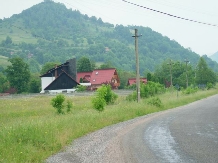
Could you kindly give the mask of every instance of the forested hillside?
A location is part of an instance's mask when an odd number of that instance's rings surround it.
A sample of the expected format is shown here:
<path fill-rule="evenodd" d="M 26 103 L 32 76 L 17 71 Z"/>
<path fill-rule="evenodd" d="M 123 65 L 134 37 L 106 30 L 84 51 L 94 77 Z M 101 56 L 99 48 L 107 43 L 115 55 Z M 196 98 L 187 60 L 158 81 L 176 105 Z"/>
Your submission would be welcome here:
<path fill-rule="evenodd" d="M 31 72 L 40 72 L 41 66 L 48 62 L 63 62 L 75 56 L 78 59 L 84 56 L 95 62 L 107 62 L 111 64 L 115 67 L 127 71 L 135 71 L 135 65 L 134 38 L 131 36 L 134 35 L 134 29 L 137 28 L 142 37 L 139 38 L 139 43 L 140 73 L 142 74 L 146 71 L 154 71 L 156 66 L 160 64 L 167 59 L 183 62 L 186 59 L 190 61 L 191 65 L 196 66 L 200 56 L 189 49 L 183 48 L 180 44 L 175 41 L 163 36 L 149 28 L 140 26 L 130 26 L 116 25 L 105 23 L 100 18 L 98 19 L 94 16 L 90 17 L 83 15 L 78 11 L 71 9 L 67 9 L 63 4 L 54 2 L 49 0 L 43 2 L 28 9 L 17 15 L 13 15 L 11 18 L 0 20 L 0 55 L 10 58 L 14 56 L 19 56 L 25 59 L 30 65 Z M 203 56 L 208 64 L 214 71 L 218 72 L 218 64 L 210 59 L 206 56 Z"/>

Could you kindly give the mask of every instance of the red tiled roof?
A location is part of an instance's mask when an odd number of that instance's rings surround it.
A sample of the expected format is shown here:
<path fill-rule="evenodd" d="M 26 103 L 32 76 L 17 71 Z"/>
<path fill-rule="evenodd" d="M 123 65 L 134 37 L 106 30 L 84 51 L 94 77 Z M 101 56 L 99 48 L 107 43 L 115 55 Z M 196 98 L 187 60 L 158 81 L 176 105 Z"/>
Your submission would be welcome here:
<path fill-rule="evenodd" d="M 136 78 L 129 78 L 128 81 L 128 85 L 136 84 Z M 140 81 L 144 82 L 142 83 L 147 83 L 147 79 L 145 78 L 140 78 Z"/>
<path fill-rule="evenodd" d="M 112 69 L 101 69 L 93 70 L 91 77 L 91 80 L 90 81 L 92 85 L 100 84 L 109 82 L 110 84 L 112 77 L 113 79 L 114 74 L 116 71 L 116 69 L 114 68 L 110 68 Z"/>
<path fill-rule="evenodd" d="M 84 79 L 82 78 L 84 78 L 88 81 L 90 81 L 92 73 L 93 72 L 78 72 L 77 75 L 77 82 L 80 83 L 80 78 Z"/>

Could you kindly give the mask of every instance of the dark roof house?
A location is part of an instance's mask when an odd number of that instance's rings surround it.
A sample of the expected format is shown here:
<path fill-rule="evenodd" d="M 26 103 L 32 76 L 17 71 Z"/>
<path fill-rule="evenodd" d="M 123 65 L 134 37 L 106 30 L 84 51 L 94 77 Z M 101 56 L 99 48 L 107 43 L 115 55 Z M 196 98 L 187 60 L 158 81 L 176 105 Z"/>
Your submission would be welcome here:
<path fill-rule="evenodd" d="M 55 67 L 47 71 L 48 72 L 39 77 L 41 77 L 41 85 L 42 89 L 41 93 L 44 93 L 45 91 L 52 92 L 58 92 L 73 91 L 73 88 L 77 86 L 79 84 L 76 80 L 76 74 L 77 76 L 76 69 L 76 59 L 74 58 L 75 59 L 71 59 L 62 64 Z"/>

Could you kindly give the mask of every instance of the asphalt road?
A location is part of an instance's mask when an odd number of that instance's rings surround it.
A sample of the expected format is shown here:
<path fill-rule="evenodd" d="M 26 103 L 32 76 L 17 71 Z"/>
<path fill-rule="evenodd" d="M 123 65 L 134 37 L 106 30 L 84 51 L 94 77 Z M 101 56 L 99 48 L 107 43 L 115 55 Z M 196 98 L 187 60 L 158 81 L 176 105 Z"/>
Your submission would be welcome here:
<path fill-rule="evenodd" d="M 50 157 L 45 161 L 48 163 L 69 163 L 73 162 L 78 163 L 218 163 L 218 95 L 216 95 L 181 107 L 140 117 L 121 123 L 106 127 L 102 129 L 75 140 L 70 146 L 58 153 Z"/>
<path fill-rule="evenodd" d="M 165 112 L 161 113 L 139 125 L 124 135 L 122 141 L 122 146 L 125 158 L 125 162 L 150 163 L 193 163 L 218 163 L 218 94 L 209 98 L 175 109 L 169 110 Z"/>

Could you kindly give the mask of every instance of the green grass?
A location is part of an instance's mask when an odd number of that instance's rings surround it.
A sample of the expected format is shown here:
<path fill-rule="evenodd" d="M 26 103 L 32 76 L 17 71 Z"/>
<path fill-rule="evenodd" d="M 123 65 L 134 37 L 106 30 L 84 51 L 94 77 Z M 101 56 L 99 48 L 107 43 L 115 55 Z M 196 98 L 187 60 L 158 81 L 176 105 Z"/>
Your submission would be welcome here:
<path fill-rule="evenodd" d="M 0 42 L 1 42 L 6 39 L 7 36 L 11 37 L 13 42 L 13 43 L 18 44 L 22 42 L 30 43 L 34 44 L 38 42 L 37 41 L 38 39 L 32 36 L 31 31 L 24 28 L 22 20 L 18 19 L 12 24 L 6 22 L 1 25 L 3 26 L 0 26 Z"/>
<path fill-rule="evenodd" d="M 126 101 L 124 96 L 120 96 L 115 104 L 107 106 L 104 112 L 100 113 L 93 109 L 91 103 L 91 97 L 74 97 L 76 96 L 67 97 L 74 103 L 73 108 L 70 114 L 61 115 L 57 115 L 55 109 L 50 104 L 52 96 L 41 96 L 28 98 L 4 99 L 0 99 L 0 162 L 5 162 L 9 163 L 16 162 L 41 162 L 51 155 L 58 152 L 75 139 L 84 135 L 102 128 L 106 126 L 128 120 L 140 116 L 155 112 L 172 108 L 192 102 L 218 93 L 217 89 L 206 91 L 200 91 L 192 95 L 185 95 L 179 94 L 178 98 L 175 92 L 167 93 L 163 95 L 159 95 L 159 97 L 162 101 L 164 105 L 164 108 L 159 108 L 152 106 L 146 105 L 146 99 L 142 99 L 139 103 Z"/>
<path fill-rule="evenodd" d="M 10 66 L 10 62 L 8 61 L 8 57 L 5 57 L 0 55 L 0 65 L 4 68 L 6 68 L 9 64 Z"/>

